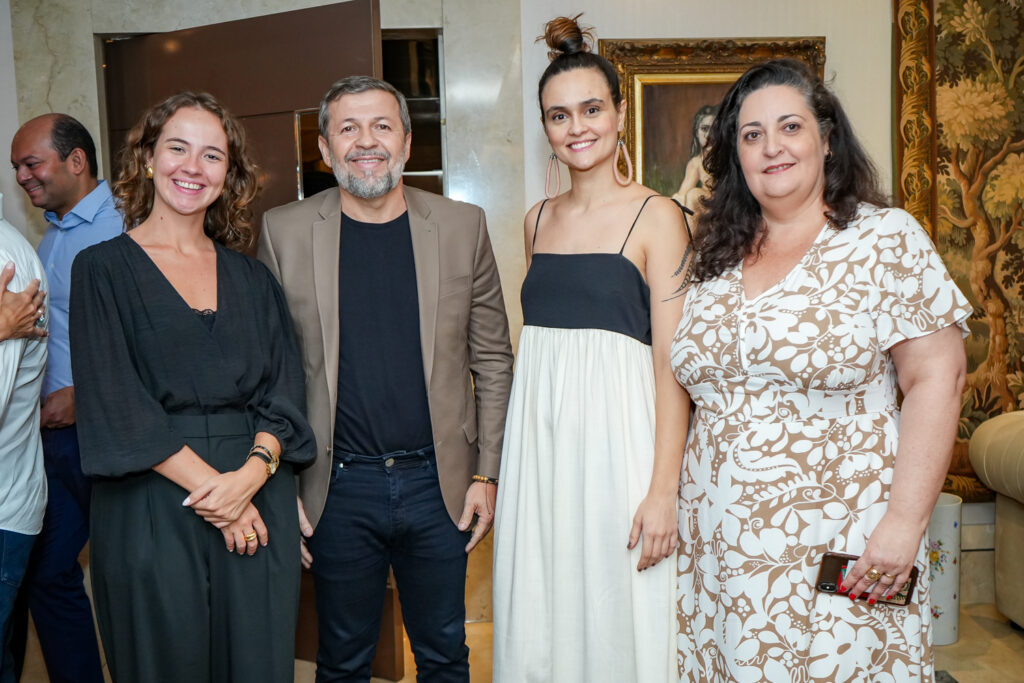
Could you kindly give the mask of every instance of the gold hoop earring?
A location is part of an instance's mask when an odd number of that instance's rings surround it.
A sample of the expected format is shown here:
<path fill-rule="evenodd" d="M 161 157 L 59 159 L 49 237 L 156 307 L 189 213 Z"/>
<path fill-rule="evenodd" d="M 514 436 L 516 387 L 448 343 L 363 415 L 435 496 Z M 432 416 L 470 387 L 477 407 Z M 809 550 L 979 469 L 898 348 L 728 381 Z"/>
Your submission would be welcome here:
<path fill-rule="evenodd" d="M 557 158 L 555 154 L 551 153 L 549 157 L 549 161 L 547 167 L 545 182 L 545 196 L 549 199 L 556 197 L 560 192 L 560 171 L 558 167 Z M 550 180 L 553 172 L 556 179 L 556 187 L 554 193 L 550 193 Z"/>
<path fill-rule="evenodd" d="M 151 165 L 147 165 L 145 169 L 145 177 L 148 179 L 152 179 L 154 174 L 153 168 Z"/>
<path fill-rule="evenodd" d="M 619 139 L 617 143 L 615 162 L 613 165 L 613 171 L 616 182 L 622 186 L 627 186 L 631 184 L 633 176 L 633 168 L 630 157 L 623 140 Z M 620 155 L 624 157 L 627 170 L 627 177 L 623 178 L 619 171 L 619 159 Z"/>

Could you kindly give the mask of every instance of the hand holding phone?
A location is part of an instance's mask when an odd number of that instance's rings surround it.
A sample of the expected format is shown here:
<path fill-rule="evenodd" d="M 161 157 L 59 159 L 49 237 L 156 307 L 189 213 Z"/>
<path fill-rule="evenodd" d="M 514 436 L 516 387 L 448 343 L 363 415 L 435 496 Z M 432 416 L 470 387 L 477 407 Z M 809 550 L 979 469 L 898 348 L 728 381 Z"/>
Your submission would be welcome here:
<path fill-rule="evenodd" d="M 859 556 L 832 552 L 826 552 L 822 558 L 816 585 L 817 590 L 824 593 L 847 594 L 839 590 L 848 572 L 857 560 Z M 876 602 L 904 606 L 909 604 L 919 573 L 917 567 L 913 567 L 908 581 L 890 598 L 880 597 Z M 856 599 L 867 600 L 870 595 L 870 591 L 864 591 Z"/>

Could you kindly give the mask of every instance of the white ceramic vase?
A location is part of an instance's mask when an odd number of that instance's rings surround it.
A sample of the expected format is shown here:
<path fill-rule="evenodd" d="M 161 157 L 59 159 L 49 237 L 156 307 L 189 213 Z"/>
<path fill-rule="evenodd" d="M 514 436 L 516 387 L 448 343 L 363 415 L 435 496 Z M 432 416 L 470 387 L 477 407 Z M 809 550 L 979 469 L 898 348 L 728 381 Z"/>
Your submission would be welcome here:
<path fill-rule="evenodd" d="M 962 498 L 949 493 L 941 493 L 931 516 L 928 531 L 928 552 L 933 645 L 946 645 L 954 643 L 958 640 L 959 607 L 960 599 L 961 519 Z"/>

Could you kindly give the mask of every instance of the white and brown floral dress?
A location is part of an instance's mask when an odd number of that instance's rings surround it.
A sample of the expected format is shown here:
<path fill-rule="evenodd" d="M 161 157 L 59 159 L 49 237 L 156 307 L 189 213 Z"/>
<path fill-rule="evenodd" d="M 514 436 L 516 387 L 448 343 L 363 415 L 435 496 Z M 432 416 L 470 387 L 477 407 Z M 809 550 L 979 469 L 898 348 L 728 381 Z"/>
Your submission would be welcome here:
<path fill-rule="evenodd" d="M 697 405 L 682 474 L 679 519 L 682 545 L 678 557 L 678 665 L 681 680 L 702 682 L 931 681 L 933 675 L 926 557 L 923 542 L 915 561 L 922 575 L 910 607 L 879 605 L 816 592 L 814 584 L 822 554 L 829 550 L 859 555 L 886 509 L 899 435 L 896 373 L 889 350 L 894 344 L 956 324 L 964 330 L 972 309 L 950 278 L 927 235 L 906 211 L 863 206 L 845 231 L 826 226 L 801 261 L 781 282 L 750 301 L 744 296 L 739 266 L 710 281 L 693 285 L 671 350 L 675 374 Z"/>

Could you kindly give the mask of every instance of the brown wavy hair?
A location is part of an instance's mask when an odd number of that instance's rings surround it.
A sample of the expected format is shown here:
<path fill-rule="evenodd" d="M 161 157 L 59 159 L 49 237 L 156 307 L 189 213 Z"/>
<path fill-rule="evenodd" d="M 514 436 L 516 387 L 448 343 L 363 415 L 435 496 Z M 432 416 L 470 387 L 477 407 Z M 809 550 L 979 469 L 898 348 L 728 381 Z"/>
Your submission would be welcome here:
<path fill-rule="evenodd" d="M 180 109 L 190 107 L 210 112 L 220 120 L 228 140 L 227 158 L 228 168 L 222 193 L 207 209 L 204 218 L 204 231 L 212 239 L 234 250 L 243 251 L 251 247 L 255 237 L 252 210 L 252 204 L 259 190 L 258 169 L 247 153 L 245 132 L 239 121 L 208 93 L 182 92 L 171 96 L 147 110 L 128 134 L 119 155 L 120 172 L 113 188 L 124 217 L 125 227 L 129 230 L 137 226 L 148 217 L 152 210 L 154 199 L 154 184 L 146 176 L 147 157 L 152 158 L 156 143 L 166 122 Z"/>

